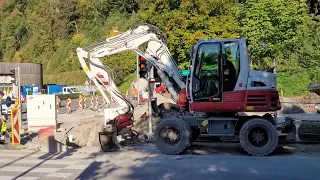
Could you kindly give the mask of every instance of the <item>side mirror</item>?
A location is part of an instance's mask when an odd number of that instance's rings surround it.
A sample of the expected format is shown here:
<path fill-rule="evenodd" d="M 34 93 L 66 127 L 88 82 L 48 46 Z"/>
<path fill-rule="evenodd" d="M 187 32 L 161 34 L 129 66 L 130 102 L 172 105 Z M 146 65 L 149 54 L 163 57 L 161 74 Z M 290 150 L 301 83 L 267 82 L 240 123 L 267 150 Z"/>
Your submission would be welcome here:
<path fill-rule="evenodd" d="M 275 73 L 275 70 L 276 66 L 275 66 L 271 68 L 266 71 L 266 72 Z"/>
<path fill-rule="evenodd" d="M 6 106 L 9 108 L 12 104 L 11 97 L 8 96 L 6 99 Z"/>

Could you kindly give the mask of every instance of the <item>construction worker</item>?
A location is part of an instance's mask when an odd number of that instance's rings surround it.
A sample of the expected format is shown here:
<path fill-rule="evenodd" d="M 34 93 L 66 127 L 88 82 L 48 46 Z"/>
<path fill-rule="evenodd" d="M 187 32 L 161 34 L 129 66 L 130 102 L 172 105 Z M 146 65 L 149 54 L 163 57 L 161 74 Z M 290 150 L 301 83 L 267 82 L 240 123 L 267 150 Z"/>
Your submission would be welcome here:
<path fill-rule="evenodd" d="M 0 132 L 0 140 L 4 140 L 5 137 L 4 136 L 7 130 L 7 122 L 6 124 L 7 119 L 2 115 L 2 104 L 0 104 L 1 105 L 0 109 L 1 113 L 0 112 L 1 116 L 0 123 L 0 129 L 1 127 Z M 1 103 L 4 96 L 4 94 L 1 90 L 0 93 L 0 101 Z"/>
<path fill-rule="evenodd" d="M 134 98 L 132 99 L 136 100 L 137 98 L 137 90 L 133 84 L 131 91 L 131 95 L 132 94 Z"/>

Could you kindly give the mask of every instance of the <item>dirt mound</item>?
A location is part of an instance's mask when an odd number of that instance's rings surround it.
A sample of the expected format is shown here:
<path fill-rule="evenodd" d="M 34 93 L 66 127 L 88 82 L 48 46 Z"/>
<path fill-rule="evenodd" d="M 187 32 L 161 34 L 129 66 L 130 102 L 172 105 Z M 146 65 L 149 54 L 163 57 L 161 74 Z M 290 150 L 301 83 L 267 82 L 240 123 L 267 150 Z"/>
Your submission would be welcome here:
<path fill-rule="evenodd" d="M 280 111 L 284 113 L 282 114 L 300 113 L 302 113 L 306 112 L 306 113 L 310 112 L 314 112 L 316 111 L 314 106 L 316 105 L 314 104 L 320 103 L 320 96 L 319 96 L 314 93 L 309 93 L 308 95 L 300 97 L 285 97 L 281 98 L 282 106 L 282 110 Z"/>
<path fill-rule="evenodd" d="M 70 134 L 73 138 L 72 144 L 77 147 L 94 147 L 99 146 L 99 141 L 98 132 L 102 131 L 103 123 L 103 118 L 98 116 L 96 117 L 90 118 L 86 118 L 78 119 L 78 121 L 70 121 L 62 122 L 58 131 L 55 135 L 55 139 L 60 142 L 64 144 L 65 144 L 67 139 Z"/>
<path fill-rule="evenodd" d="M 177 111 L 178 107 L 177 105 L 172 103 L 166 102 L 159 104 L 158 107 L 160 111 L 158 114 L 152 114 L 152 131 L 154 132 L 158 124 L 161 117 L 164 113 L 167 114 L 173 113 Z M 146 112 L 139 117 L 135 117 L 135 120 L 133 129 L 137 131 L 140 134 L 149 134 L 149 128 L 148 113 Z"/>
<path fill-rule="evenodd" d="M 302 103 L 319 103 L 320 105 L 320 96 L 315 93 L 307 93 L 309 94 L 303 97 L 298 98 L 299 102 Z"/>
<path fill-rule="evenodd" d="M 89 110 L 78 110 L 68 114 L 59 114 L 57 119 L 58 123 L 57 131 L 54 136 L 56 140 L 64 144 L 68 143 L 67 142 L 68 136 L 72 135 L 73 141 L 69 144 L 75 147 L 80 147 L 89 151 L 93 151 L 100 150 L 99 137 L 98 132 L 102 131 L 104 119 L 103 113 L 102 111 L 98 112 L 100 113 Z M 141 135 L 135 138 L 129 139 L 123 139 L 119 138 L 120 144 L 124 146 L 130 146 L 141 145 L 147 143 L 145 140 L 145 134 L 148 134 L 149 129 L 148 118 L 148 106 L 149 105 L 145 104 L 140 106 L 135 107 L 134 112 L 134 129 Z M 163 111 L 173 111 L 178 108 L 171 99 L 158 94 L 156 94 L 157 102 L 159 108 Z M 160 118 L 158 114 L 154 114 L 153 119 L 153 131 L 155 128 Z"/>

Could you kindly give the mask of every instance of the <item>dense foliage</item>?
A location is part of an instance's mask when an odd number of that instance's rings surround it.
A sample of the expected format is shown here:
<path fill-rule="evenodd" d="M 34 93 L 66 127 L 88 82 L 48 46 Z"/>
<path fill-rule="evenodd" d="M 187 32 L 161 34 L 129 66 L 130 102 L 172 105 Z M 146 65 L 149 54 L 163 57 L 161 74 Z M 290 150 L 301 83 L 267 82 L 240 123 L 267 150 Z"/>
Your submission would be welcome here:
<path fill-rule="evenodd" d="M 30 0 L 26 1 L 16 0 L 0 0 L 0 61 L 13 62 L 34 62 L 43 64 L 46 82 L 75 84 L 83 83 L 86 78 L 80 67 L 75 51 L 77 47 L 87 45 L 113 35 L 115 28 L 122 32 L 137 24 L 144 22 L 156 25 L 164 31 L 168 36 L 169 49 L 174 57 L 179 63 L 182 69 L 186 67 L 189 56 L 189 49 L 197 40 L 205 38 L 233 38 L 239 35 L 243 36 L 250 41 L 250 55 L 252 68 L 265 70 L 271 67 L 275 61 L 279 75 L 279 88 L 283 90 L 286 96 L 300 95 L 306 92 L 306 87 L 310 81 L 320 81 L 320 31 L 318 13 L 318 0 L 189 0 L 81 0 Z M 116 83 L 121 84 L 126 76 L 135 71 L 135 54 L 131 52 L 126 52 L 121 54 L 104 59 L 105 64 L 112 68 L 116 75 Z"/>

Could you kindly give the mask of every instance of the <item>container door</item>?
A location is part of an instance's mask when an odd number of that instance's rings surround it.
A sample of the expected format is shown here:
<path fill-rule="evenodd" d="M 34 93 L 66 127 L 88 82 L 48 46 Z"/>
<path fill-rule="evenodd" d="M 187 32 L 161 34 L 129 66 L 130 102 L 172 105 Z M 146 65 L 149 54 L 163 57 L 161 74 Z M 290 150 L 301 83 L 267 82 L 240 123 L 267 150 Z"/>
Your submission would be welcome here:
<path fill-rule="evenodd" d="M 51 118 L 55 118 L 56 116 L 56 112 L 55 108 L 56 100 L 54 95 L 49 95 L 51 96 L 47 96 L 47 107 L 46 105 L 47 109 L 47 116 L 45 117 Z"/>
<path fill-rule="evenodd" d="M 32 96 L 28 96 L 27 102 L 28 100 L 27 107 L 27 117 L 28 119 L 32 118 L 36 118 L 41 117 L 40 101 L 39 100 L 37 97 L 30 95 Z"/>
<path fill-rule="evenodd" d="M 38 95 L 40 96 L 34 96 L 38 98 L 38 114 L 39 114 L 38 118 L 42 118 L 46 117 L 47 112 L 47 108 L 46 107 L 48 103 L 46 101 L 46 97 L 44 96 Z"/>

